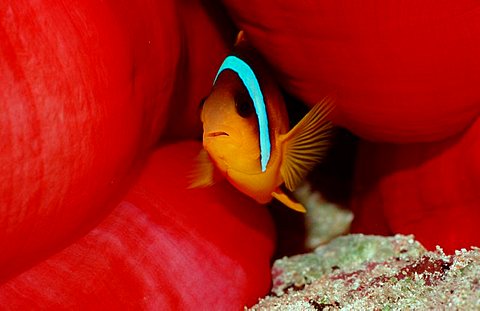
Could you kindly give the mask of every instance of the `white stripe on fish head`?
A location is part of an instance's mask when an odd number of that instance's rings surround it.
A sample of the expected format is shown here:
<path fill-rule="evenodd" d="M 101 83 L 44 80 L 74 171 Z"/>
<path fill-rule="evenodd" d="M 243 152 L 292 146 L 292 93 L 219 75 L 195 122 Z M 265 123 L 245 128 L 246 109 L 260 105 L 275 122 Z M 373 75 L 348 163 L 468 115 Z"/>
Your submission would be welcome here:
<path fill-rule="evenodd" d="M 257 78 L 251 67 L 244 61 L 236 56 L 231 55 L 226 57 L 226 58 L 219 69 L 214 80 L 214 85 L 221 72 L 228 69 L 233 71 L 237 74 L 247 90 L 253 102 L 258 121 L 259 133 L 261 166 L 262 172 L 265 172 L 270 158 L 271 150 L 271 145 L 269 131 L 268 119 L 264 97 Z"/>

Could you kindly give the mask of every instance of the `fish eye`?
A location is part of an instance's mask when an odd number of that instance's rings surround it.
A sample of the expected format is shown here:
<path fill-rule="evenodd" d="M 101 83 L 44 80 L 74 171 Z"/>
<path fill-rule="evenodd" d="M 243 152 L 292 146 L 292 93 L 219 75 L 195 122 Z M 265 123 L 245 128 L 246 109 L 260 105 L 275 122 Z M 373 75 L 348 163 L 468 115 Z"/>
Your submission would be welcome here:
<path fill-rule="evenodd" d="M 243 118 L 247 118 L 251 116 L 255 111 L 254 107 L 253 102 L 250 96 L 246 91 L 247 90 L 243 90 L 234 95 L 235 106 L 237 113 Z"/>

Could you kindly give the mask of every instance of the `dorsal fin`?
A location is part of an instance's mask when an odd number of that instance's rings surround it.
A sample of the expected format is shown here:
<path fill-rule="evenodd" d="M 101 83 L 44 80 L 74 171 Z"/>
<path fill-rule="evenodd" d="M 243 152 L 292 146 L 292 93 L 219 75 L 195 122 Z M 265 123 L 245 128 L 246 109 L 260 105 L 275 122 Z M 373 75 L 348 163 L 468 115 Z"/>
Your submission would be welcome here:
<path fill-rule="evenodd" d="M 244 31 L 242 30 L 240 30 L 237 35 L 235 43 L 235 47 L 236 46 L 240 44 L 244 41 L 246 40 Z"/>
<path fill-rule="evenodd" d="M 208 152 L 204 149 L 202 149 L 196 158 L 193 169 L 188 177 L 189 181 L 188 189 L 196 188 L 200 188 L 212 186 L 216 180 L 215 168 L 209 157 Z"/>
<path fill-rule="evenodd" d="M 323 158 L 329 145 L 329 141 L 332 125 L 326 118 L 333 109 L 333 98 L 327 96 L 321 102 L 317 103 L 297 125 L 286 134 L 281 137 L 284 147 L 284 158 L 280 170 L 286 186 L 292 192 L 306 176 L 309 171 Z"/>

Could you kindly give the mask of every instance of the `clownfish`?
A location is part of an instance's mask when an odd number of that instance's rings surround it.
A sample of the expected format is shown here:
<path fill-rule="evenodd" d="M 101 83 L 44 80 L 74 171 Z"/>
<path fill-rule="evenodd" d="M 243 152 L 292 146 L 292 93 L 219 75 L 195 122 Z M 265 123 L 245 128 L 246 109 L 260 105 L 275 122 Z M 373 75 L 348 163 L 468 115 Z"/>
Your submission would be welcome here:
<path fill-rule="evenodd" d="M 292 199 L 282 189 L 283 185 L 290 191 L 294 190 L 307 174 L 324 156 L 327 150 L 332 126 L 327 117 L 333 108 L 333 100 L 329 96 L 317 104 L 289 131 L 289 121 L 283 96 L 273 78 L 259 58 L 250 47 L 242 30 L 237 37 L 234 52 L 225 58 L 216 75 L 211 92 L 204 101 L 201 113 L 201 120 L 203 124 L 203 148 L 196 160 L 196 166 L 192 172 L 190 188 L 211 186 L 219 177 L 224 177 L 237 189 L 262 204 L 268 203 L 274 198 L 296 211 L 305 212 L 304 206 Z"/>

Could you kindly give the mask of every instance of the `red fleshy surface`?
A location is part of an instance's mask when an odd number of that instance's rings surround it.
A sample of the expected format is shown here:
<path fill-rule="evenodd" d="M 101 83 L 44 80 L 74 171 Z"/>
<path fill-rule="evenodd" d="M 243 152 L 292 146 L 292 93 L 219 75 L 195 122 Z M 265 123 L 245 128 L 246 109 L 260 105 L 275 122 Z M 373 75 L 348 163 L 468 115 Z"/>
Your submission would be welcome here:
<path fill-rule="evenodd" d="M 251 305 L 270 288 L 270 257 L 273 251 L 273 227 L 266 209 L 238 192 L 225 181 L 208 189 L 188 190 L 186 177 L 201 146 L 199 143 L 187 142 L 161 148 L 152 155 L 140 178 L 123 200 L 104 221 L 80 240 L 28 271 L 0 286 L 0 305 L 12 310 L 27 309 L 38 307 L 42 309 L 111 310 L 115 309 L 182 310 L 204 310 L 212 308 L 222 310 L 239 310 L 246 304 Z"/>
<path fill-rule="evenodd" d="M 111 3 L 94 1 L 60 1 L 34 2 L 22 0 L 0 4 L 0 110 L 0 227 L 0 279 L 13 274 L 62 245 L 69 243 L 75 236 L 99 220 L 118 202 L 119 196 L 131 181 L 131 176 L 164 127 L 169 100 L 174 86 L 171 76 L 175 72 L 180 53 L 180 34 L 173 1 L 135 3 L 125 6 L 129 1 Z"/>
<path fill-rule="evenodd" d="M 358 161 L 357 182 L 354 195 L 355 199 L 354 210 L 357 216 L 354 222 L 354 230 L 367 233 L 386 234 L 393 233 L 414 234 L 427 248 L 434 249 L 436 245 L 441 245 L 448 253 L 460 248 L 480 245 L 480 236 L 477 225 L 480 214 L 480 192 L 477 187 L 480 183 L 480 118 L 466 132 L 446 140 L 436 143 L 404 145 L 361 143 Z M 381 213 L 375 210 L 384 207 Z"/>
<path fill-rule="evenodd" d="M 278 77 L 286 89 L 310 104 L 317 101 L 330 92 L 337 93 L 337 113 L 335 121 L 361 137 L 352 205 L 356 213 L 354 227 L 357 232 L 385 234 L 400 233 L 413 234 L 430 249 L 439 244 L 448 251 L 480 244 L 480 235 L 476 227 L 476 221 L 480 216 L 480 172 L 478 124 L 472 125 L 480 113 L 480 57 L 480 5 L 474 0 L 448 1 L 364 1 L 360 2 L 336 1 L 250 0 L 246 1 L 224 0 L 237 24 L 246 31 L 248 37 L 278 72 Z M 386 143 L 368 143 L 373 140 Z"/>
<path fill-rule="evenodd" d="M 240 196 L 227 185 L 186 192 L 184 179 L 199 146 L 190 144 L 163 149 L 154 156 L 139 181 L 120 205 L 118 203 L 135 179 L 162 133 L 165 138 L 192 136 L 199 133 L 198 102 L 211 88 L 211 79 L 231 44 L 224 41 L 232 32 L 219 26 L 214 18 L 219 12 L 213 5 L 203 6 L 199 0 L 185 1 L 91 1 L 15 2 L 0 4 L 0 108 L 0 251 L 1 306 L 15 309 L 36 306 L 42 309 L 73 308 L 188 308 L 214 306 L 237 309 L 254 302 L 269 290 L 269 263 L 274 242 L 271 221 L 263 208 Z"/>
<path fill-rule="evenodd" d="M 374 0 L 357 2 L 331 0 L 323 1 L 265 0 L 224 0 L 232 16 L 255 46 L 278 71 L 281 82 L 292 93 L 311 105 L 333 91 L 337 94 L 337 123 L 365 138 L 390 142 L 405 142 L 428 141 L 444 138 L 465 129 L 480 112 L 480 95 L 478 91 L 480 64 L 480 42 L 480 6 L 476 0 L 444 1 L 397 1 L 379 2 Z"/>
<path fill-rule="evenodd" d="M 134 181 L 160 135 L 166 139 L 199 135 L 198 102 L 209 90 L 214 73 L 230 45 L 232 29 L 221 12 L 199 0 L 177 1 L 75 1 L 31 2 L 22 0 L 0 4 L 0 203 L 0 279 L 11 278 L 0 286 L 0 301 L 14 309 L 35 305 L 47 308 L 166 308 L 237 307 L 252 303 L 269 289 L 268 261 L 274 244 L 270 220 L 265 210 L 235 192 L 227 184 L 204 190 L 185 191 L 186 164 L 199 147 L 188 143 L 167 147 L 155 153 L 139 179 L 119 206 L 120 199 Z M 413 233 L 430 248 L 440 243 L 447 251 L 480 243 L 475 221 L 480 215 L 479 121 L 474 122 L 480 111 L 478 86 L 480 81 L 480 9 L 474 0 L 447 1 L 367 2 L 270 0 L 224 1 L 236 23 L 271 64 L 284 87 L 310 104 L 335 91 L 338 105 L 335 121 L 363 138 L 386 143 L 360 142 L 352 207 L 356 210 L 355 230 L 370 233 Z M 31 265 L 31 270 L 16 275 Z"/>

